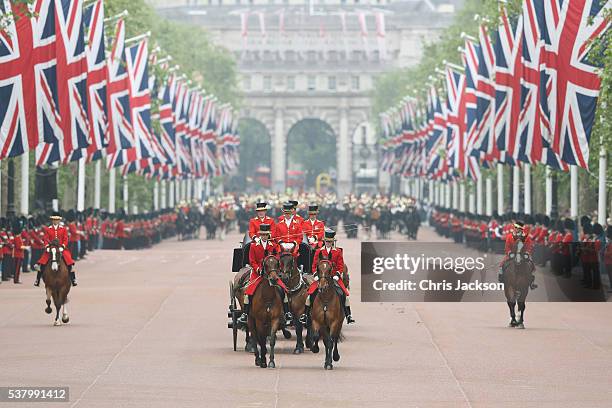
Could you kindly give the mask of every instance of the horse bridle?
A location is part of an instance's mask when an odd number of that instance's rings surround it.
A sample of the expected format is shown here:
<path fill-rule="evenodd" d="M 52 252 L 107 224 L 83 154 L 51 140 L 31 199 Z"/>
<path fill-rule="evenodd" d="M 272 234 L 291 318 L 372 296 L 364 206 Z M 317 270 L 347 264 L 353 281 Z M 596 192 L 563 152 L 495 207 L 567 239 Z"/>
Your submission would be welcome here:
<path fill-rule="evenodd" d="M 295 259 L 291 253 L 289 252 L 282 252 L 280 256 L 282 258 L 283 256 L 287 256 L 291 257 L 291 268 L 288 275 L 287 276 L 289 280 L 293 275 L 292 274 L 293 271 L 297 271 L 300 279 L 295 287 L 288 289 L 289 293 L 294 293 L 300 290 L 305 283 L 303 278 L 303 274 L 299 272 L 295 264 Z"/>
<path fill-rule="evenodd" d="M 266 261 L 271 258 L 277 259 L 274 255 L 267 255 L 264 259 L 262 263 L 262 271 L 260 275 L 265 276 L 268 280 L 271 285 L 273 286 L 276 284 L 272 284 L 273 280 L 270 276 L 271 271 L 272 272 L 276 272 L 278 276 L 279 269 L 278 268 L 274 269 L 269 269 L 269 271 L 266 267 L 267 264 Z"/>
<path fill-rule="evenodd" d="M 330 269 L 328 270 L 332 271 L 333 269 L 333 264 L 331 260 L 327 259 L 322 259 L 318 261 L 317 270 L 318 273 L 319 269 L 319 265 L 323 263 L 325 263 L 329 264 Z M 334 283 L 333 274 L 328 276 L 322 277 L 319 276 L 319 280 L 323 279 L 328 280 L 331 285 Z M 322 291 L 326 291 L 329 287 L 324 288 L 326 289 L 321 289 L 319 285 L 319 290 Z"/>

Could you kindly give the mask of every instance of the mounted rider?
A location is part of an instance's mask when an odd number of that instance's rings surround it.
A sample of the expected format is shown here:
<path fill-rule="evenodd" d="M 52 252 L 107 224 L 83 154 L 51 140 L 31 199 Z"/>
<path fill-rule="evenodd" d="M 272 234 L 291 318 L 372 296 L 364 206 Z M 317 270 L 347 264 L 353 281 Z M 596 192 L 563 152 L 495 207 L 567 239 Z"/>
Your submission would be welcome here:
<path fill-rule="evenodd" d="M 255 209 L 256 217 L 254 217 L 249 220 L 248 232 L 250 240 L 257 241 L 258 239 L 258 233 L 262 224 L 266 224 L 270 225 L 270 229 L 272 237 L 275 235 L 275 222 L 273 218 L 266 215 L 266 211 L 270 208 L 266 202 L 258 202 Z"/>
<path fill-rule="evenodd" d="M 308 218 L 302 222 L 302 230 L 306 237 L 309 245 L 314 249 L 320 248 L 323 244 L 324 233 L 325 231 L 325 226 L 324 222 L 316 218 L 319 212 L 319 206 L 315 204 L 313 205 L 309 205 L 308 210 Z"/>
<path fill-rule="evenodd" d="M 342 277 L 344 269 L 344 263 L 342 249 L 336 246 L 336 230 L 326 229 L 324 235 L 324 245 L 315 252 L 313 264 L 312 268 L 312 272 L 315 276 L 314 281 L 308 289 L 308 297 L 306 301 L 304 313 L 300 317 L 300 322 L 306 325 L 308 323 L 310 310 L 315 298 L 318 287 L 317 264 L 320 259 L 326 259 L 331 261 L 334 275 L 333 278 L 344 294 L 342 298 L 344 310 L 348 325 L 355 322 L 352 316 L 349 301 L 349 292 L 344 283 Z"/>
<path fill-rule="evenodd" d="M 244 296 L 244 310 L 238 321 L 244 324 L 248 323 L 248 316 L 250 309 L 251 298 L 254 294 L 257 287 L 262 282 L 263 263 L 266 257 L 270 255 L 278 256 L 280 252 L 278 245 L 271 239 L 271 224 L 261 224 L 258 233 L 258 240 L 251 245 L 249 251 L 249 263 L 252 267 L 248 282 Z M 279 277 L 277 281 L 280 295 L 283 300 L 283 309 L 286 325 L 291 325 L 293 317 L 289 309 L 287 293 L 287 288 Z"/>
<path fill-rule="evenodd" d="M 520 221 L 514 221 L 513 228 L 506 236 L 505 243 L 505 256 L 501 263 L 501 268 L 498 275 L 498 280 L 503 283 L 504 279 L 504 272 L 505 266 L 510 259 L 512 250 L 514 245 L 517 241 L 521 241 L 525 246 L 525 250 L 531 258 L 534 246 L 534 244 L 526 230 L 524 223 Z M 532 267 L 531 271 L 530 286 L 532 290 L 538 287 L 534 282 L 535 278 L 534 272 L 535 266 L 531 260 L 530 261 Z"/>
<path fill-rule="evenodd" d="M 74 261 L 68 247 L 68 230 L 64 226 L 60 224 L 62 217 L 59 212 L 53 212 L 50 217 L 51 221 L 51 225 L 45 228 L 45 250 L 52 241 L 60 242 L 59 243 L 63 249 L 62 256 L 68 268 L 70 279 L 73 286 L 77 286 L 75 271 L 73 269 Z M 46 249 L 40 258 L 37 263 L 40 265 L 34 285 L 35 286 L 39 286 L 43 273 L 44 267 L 49 261 L 49 254 Z"/>

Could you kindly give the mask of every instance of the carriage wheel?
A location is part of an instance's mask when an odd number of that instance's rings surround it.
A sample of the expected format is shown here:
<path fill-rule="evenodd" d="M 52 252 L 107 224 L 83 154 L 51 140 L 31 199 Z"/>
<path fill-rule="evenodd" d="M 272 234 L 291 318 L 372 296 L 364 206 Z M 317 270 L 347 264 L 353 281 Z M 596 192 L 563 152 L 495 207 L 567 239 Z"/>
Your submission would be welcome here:
<path fill-rule="evenodd" d="M 230 298 L 230 302 L 229 311 L 231 315 L 232 322 L 231 327 L 232 325 L 233 348 L 234 351 L 237 351 L 237 341 L 238 329 L 237 325 L 238 325 L 236 314 L 237 314 L 236 307 L 236 300 L 234 294 L 234 286 L 233 281 L 229 283 Z"/>

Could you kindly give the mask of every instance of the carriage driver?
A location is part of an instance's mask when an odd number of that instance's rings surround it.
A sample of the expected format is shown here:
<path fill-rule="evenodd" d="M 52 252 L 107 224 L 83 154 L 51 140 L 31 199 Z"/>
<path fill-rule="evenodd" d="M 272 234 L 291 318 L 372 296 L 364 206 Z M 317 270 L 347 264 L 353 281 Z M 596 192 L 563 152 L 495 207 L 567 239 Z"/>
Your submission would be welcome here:
<path fill-rule="evenodd" d="M 68 231 L 65 227 L 60 225 L 60 222 L 62 218 L 59 212 L 53 212 L 50 218 L 52 223 L 51 226 L 45 228 L 44 233 L 44 238 L 46 245 L 55 240 L 58 241 L 63 249 L 62 256 L 68 268 L 70 280 L 71 280 L 72 286 L 77 286 L 75 272 L 73 268 L 74 262 L 68 247 Z M 40 265 L 34 285 L 35 286 L 39 286 L 41 278 L 43 273 L 44 267 L 49 261 L 49 254 L 45 249 L 37 263 Z"/>
<path fill-rule="evenodd" d="M 513 225 L 511 233 L 507 234 L 505 241 L 505 256 L 501 263 L 501 267 L 498 276 L 499 283 L 504 281 L 504 270 L 510 258 L 510 254 L 514 245 L 517 241 L 521 241 L 524 243 L 526 252 L 531 256 L 534 247 L 533 242 L 529 236 L 525 231 L 525 227 L 523 223 L 517 220 Z M 530 287 L 533 291 L 538 285 L 534 283 L 536 277 L 533 274 L 535 267 L 532 261 L 530 259 L 531 271 Z"/>
<path fill-rule="evenodd" d="M 248 316 L 250 309 L 251 298 L 254 294 L 257 287 L 262 279 L 261 274 L 264 260 L 269 255 L 278 255 L 280 251 L 278 246 L 271 239 L 271 224 L 261 224 L 259 228 L 259 235 L 258 240 L 251 245 L 249 251 L 249 262 L 252 268 L 244 296 L 244 310 L 238 321 L 244 324 L 248 322 Z M 287 290 L 280 278 L 277 281 L 281 298 L 283 301 L 283 309 L 286 325 L 291 325 L 293 317 L 289 309 Z"/>
<path fill-rule="evenodd" d="M 342 250 L 335 245 L 336 240 L 335 238 L 336 232 L 330 229 L 326 229 L 324 234 L 324 245 L 315 252 L 312 268 L 312 272 L 315 276 L 314 281 L 308 289 L 308 296 L 306 300 L 304 313 L 300 317 L 300 322 L 305 325 L 308 323 L 310 310 L 315 297 L 318 286 L 317 266 L 319 259 L 327 259 L 332 261 L 334 275 L 333 279 L 343 292 L 344 310 L 348 325 L 355 322 L 352 316 L 349 301 L 349 291 L 345 286 L 342 277 L 344 265 Z"/>
<path fill-rule="evenodd" d="M 257 202 L 255 211 L 257 216 L 249 220 L 249 229 L 248 233 L 251 240 L 257 241 L 259 240 L 258 233 L 260 225 L 265 224 L 271 225 L 271 233 L 274 233 L 275 225 L 274 219 L 266 215 L 266 212 L 269 208 L 266 202 Z"/>

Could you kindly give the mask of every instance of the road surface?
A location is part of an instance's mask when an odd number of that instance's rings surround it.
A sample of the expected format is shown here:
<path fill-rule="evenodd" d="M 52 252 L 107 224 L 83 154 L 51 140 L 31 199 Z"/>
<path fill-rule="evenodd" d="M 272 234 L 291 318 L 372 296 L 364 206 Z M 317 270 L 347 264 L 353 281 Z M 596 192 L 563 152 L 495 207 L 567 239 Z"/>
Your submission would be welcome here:
<path fill-rule="evenodd" d="M 223 241 L 166 241 L 151 249 L 138 251 L 97 251 L 78 264 L 79 286 L 71 291 L 70 324 L 52 328 L 52 317 L 44 313 L 44 289 L 32 287 L 33 273 L 25 274 L 23 286 L 4 281 L 0 286 L 0 386 L 70 386 L 70 402 L 52 404 L 58 407 L 160 407 L 365 407 L 612 407 L 612 306 L 608 303 L 527 303 L 526 330 L 507 329 L 508 316 L 506 303 L 405 303 L 387 304 L 359 302 L 359 241 L 340 239 L 352 276 L 352 309 L 358 324 L 344 328 L 345 341 L 340 344 L 341 360 L 332 372 L 323 370 L 323 354 L 292 355 L 294 339 L 277 341 L 277 369 L 255 368 L 253 355 L 231 350 L 231 332 L 227 328 L 228 282 L 231 277 L 231 251 L 240 238 L 232 233 Z M 42 407 L 41 403 L 0 403 L 0 407 Z M 420 233 L 421 240 L 440 240 L 426 227 Z"/>

